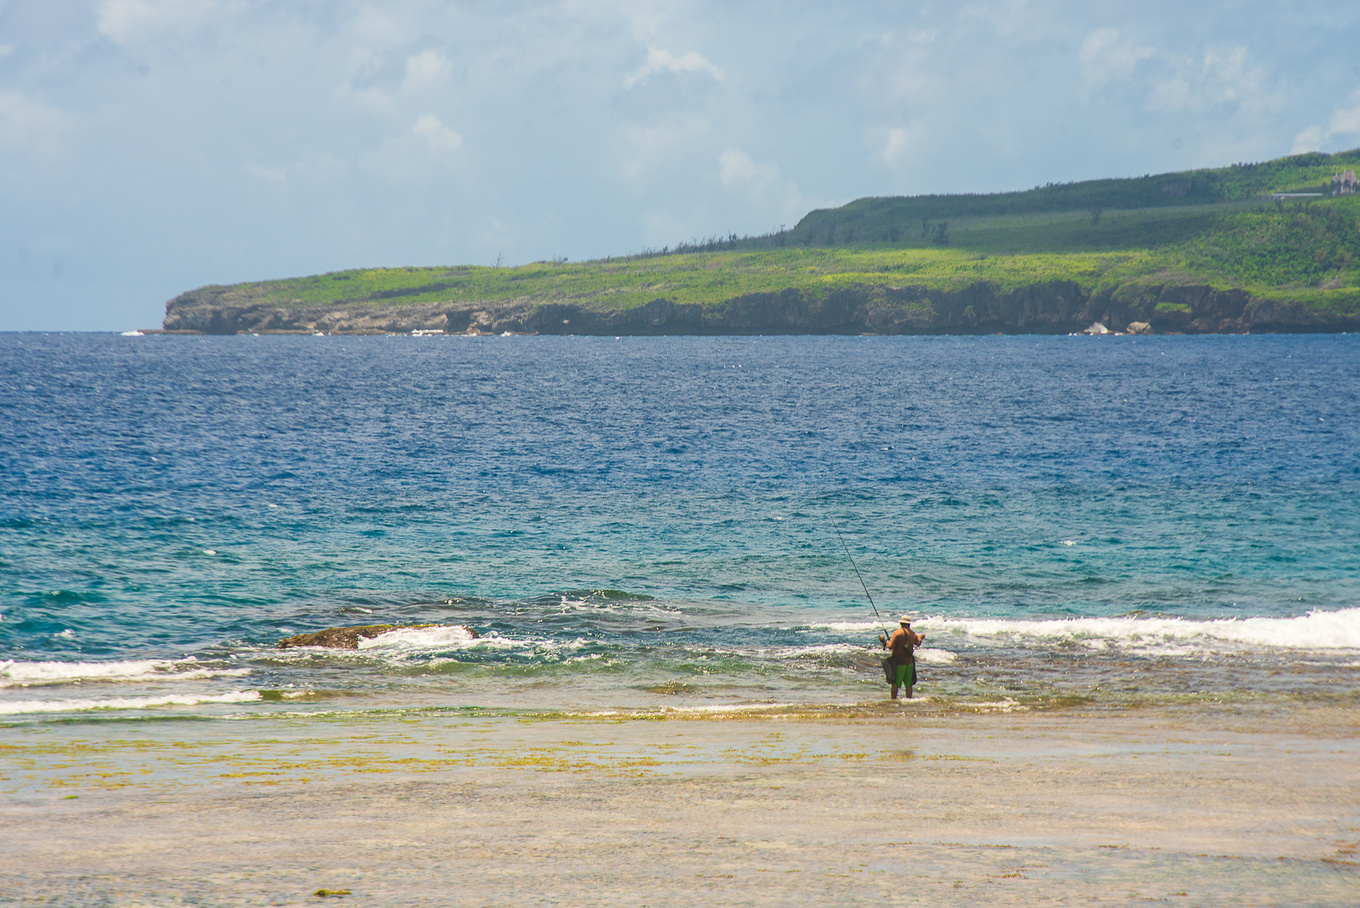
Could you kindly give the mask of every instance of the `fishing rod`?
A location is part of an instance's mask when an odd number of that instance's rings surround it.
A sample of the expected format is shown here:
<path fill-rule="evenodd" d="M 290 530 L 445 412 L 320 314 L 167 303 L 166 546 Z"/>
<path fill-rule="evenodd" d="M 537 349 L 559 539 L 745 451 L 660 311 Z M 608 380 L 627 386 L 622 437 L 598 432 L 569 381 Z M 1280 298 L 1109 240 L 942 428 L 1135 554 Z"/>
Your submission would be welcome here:
<path fill-rule="evenodd" d="M 833 529 L 841 542 L 844 549 L 860 582 L 873 611 L 879 621 L 884 633 L 883 640 L 886 640 L 888 634 L 886 625 L 878 611 L 866 584 L 845 541 L 838 528 L 833 525 Z"/>

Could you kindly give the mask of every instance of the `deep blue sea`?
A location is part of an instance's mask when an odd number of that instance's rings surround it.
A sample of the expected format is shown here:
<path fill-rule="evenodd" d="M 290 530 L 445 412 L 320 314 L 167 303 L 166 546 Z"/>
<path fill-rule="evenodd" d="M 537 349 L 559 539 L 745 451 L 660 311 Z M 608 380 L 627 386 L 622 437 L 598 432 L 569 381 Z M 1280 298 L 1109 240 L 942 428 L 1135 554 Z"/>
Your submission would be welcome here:
<path fill-rule="evenodd" d="M 415 709 L 510 711 L 872 709 L 886 699 L 876 636 L 906 611 L 924 634 L 916 694 L 939 709 L 1119 708 L 1265 697 L 1357 700 L 1360 689 L 1360 336 L 587 338 L 583 337 L 208 337 L 0 334 L 0 717 L 9 722 Z M 358 650 L 276 649 L 281 638 L 330 626 L 379 624 L 426 625 L 369 639 Z"/>

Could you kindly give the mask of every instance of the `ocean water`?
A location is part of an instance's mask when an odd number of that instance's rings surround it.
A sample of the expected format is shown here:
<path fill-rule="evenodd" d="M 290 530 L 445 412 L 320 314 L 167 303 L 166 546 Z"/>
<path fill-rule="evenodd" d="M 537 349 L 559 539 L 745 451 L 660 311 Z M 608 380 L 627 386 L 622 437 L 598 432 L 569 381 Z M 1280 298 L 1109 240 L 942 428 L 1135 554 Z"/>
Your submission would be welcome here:
<path fill-rule="evenodd" d="M 446 709 L 474 714 L 888 709 L 876 636 L 906 611 L 928 639 L 918 654 L 918 704 L 937 710 L 1121 709 L 1270 700 L 1360 701 L 1360 339 L 1351 336 L 895 338 L 198 337 L 0 334 L 0 723 L 21 724 Z M 385 623 L 413 626 L 365 641 L 357 650 L 276 647 L 280 638 L 334 626 Z"/>

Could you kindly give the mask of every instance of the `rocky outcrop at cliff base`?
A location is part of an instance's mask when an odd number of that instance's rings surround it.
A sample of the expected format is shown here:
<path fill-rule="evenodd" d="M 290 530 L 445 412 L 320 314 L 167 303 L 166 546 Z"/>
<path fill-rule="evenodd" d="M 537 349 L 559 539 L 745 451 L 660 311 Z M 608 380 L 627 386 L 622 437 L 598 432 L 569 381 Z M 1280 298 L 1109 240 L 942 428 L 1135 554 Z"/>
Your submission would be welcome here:
<path fill-rule="evenodd" d="M 630 309 L 603 309 L 583 303 L 526 299 L 481 303 L 363 304 L 327 306 L 288 305 L 230 297 L 229 288 L 209 287 L 184 294 L 168 302 L 164 330 L 216 334 L 283 333 L 378 334 L 438 331 L 450 334 L 654 335 L 879 334 L 1065 334 L 1086 331 L 1094 322 L 1120 333 L 1278 333 L 1360 331 L 1360 318 L 1285 301 L 1259 299 L 1242 290 L 1222 290 L 1202 285 L 1138 283 L 1093 293 L 1072 281 L 1053 281 L 1007 290 L 982 282 L 949 292 L 922 287 L 876 286 L 834 291 L 820 298 L 799 290 L 744 294 L 710 306 L 678 304 L 663 297 Z"/>
<path fill-rule="evenodd" d="M 321 647 L 343 649 L 358 649 L 360 640 L 375 638 L 389 632 L 404 629 L 426 629 L 440 626 L 427 624 L 415 625 L 402 625 L 383 624 L 361 626 L 333 627 L 320 631 L 296 635 L 279 641 L 277 647 L 281 649 L 300 647 Z M 459 630 L 465 632 L 471 640 L 479 636 L 475 630 L 461 626 L 457 626 Z"/>

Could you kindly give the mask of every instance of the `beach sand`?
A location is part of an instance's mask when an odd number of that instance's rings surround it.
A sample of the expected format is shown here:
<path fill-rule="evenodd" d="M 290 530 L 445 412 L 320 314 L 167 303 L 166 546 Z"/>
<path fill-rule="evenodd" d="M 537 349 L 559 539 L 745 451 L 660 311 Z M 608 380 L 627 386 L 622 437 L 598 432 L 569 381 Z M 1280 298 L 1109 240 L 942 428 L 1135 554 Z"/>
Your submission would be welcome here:
<path fill-rule="evenodd" d="M 1360 899 L 1360 715 L 1345 706 L 1237 706 L 1220 710 L 943 714 L 914 703 L 856 714 L 482 717 L 438 712 L 225 720 L 46 724 L 0 728 L 0 903 L 22 905 L 295 905 L 328 902 L 316 890 L 349 890 L 340 905 L 731 905 L 985 904 L 1356 905 Z"/>

